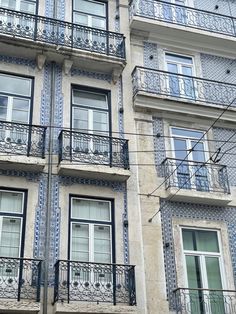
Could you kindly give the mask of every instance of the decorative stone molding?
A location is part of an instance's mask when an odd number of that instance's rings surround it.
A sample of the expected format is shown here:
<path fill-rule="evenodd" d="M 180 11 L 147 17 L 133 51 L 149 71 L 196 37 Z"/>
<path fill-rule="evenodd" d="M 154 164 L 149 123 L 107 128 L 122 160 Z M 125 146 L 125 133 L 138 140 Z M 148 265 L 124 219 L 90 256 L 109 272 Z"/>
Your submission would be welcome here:
<path fill-rule="evenodd" d="M 65 75 L 69 75 L 73 64 L 73 61 L 69 59 L 64 59 L 63 62 L 63 70 L 65 74 Z"/>
<path fill-rule="evenodd" d="M 7 311 L 9 313 L 15 313 L 17 310 L 17 313 L 38 313 L 40 310 L 40 303 L 38 302 L 32 301 L 28 301 L 24 300 L 24 301 L 8 300 L 7 299 L 5 300 L 1 299 L 0 302 L 0 313 Z"/>
<path fill-rule="evenodd" d="M 46 56 L 42 54 L 38 54 L 36 57 L 37 66 L 39 70 L 42 70 L 46 61 Z"/>

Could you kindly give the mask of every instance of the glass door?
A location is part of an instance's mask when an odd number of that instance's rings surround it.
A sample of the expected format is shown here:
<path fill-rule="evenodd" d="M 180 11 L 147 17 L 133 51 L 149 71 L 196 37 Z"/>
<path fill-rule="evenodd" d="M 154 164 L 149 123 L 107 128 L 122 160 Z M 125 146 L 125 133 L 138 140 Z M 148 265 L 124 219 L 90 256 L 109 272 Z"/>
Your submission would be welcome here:
<path fill-rule="evenodd" d="M 89 0 L 74 0 L 73 5 L 73 23 L 79 25 L 73 35 L 74 39 L 74 46 L 84 49 L 93 50 L 101 52 L 106 51 L 107 47 L 107 40 L 106 33 L 102 32 L 102 30 L 106 30 L 107 23 L 106 10 L 106 5 L 104 2 Z M 89 28 L 79 28 L 80 24 L 81 25 Z M 101 30 L 101 32 L 98 31 Z"/>
<path fill-rule="evenodd" d="M 193 79 L 192 77 L 194 73 L 193 60 L 191 57 L 187 57 L 168 53 L 166 53 L 166 63 L 167 71 L 170 72 L 168 75 L 167 87 L 171 96 L 195 99 L 195 91 Z"/>
<path fill-rule="evenodd" d="M 191 314 L 225 314 L 225 306 L 223 293 L 222 291 L 223 287 L 222 283 L 221 256 L 218 241 L 218 233 L 214 231 L 184 229 L 182 230 L 183 238 L 183 244 L 186 266 L 186 272 L 189 291 L 188 299 L 187 301 L 191 310 Z"/>
<path fill-rule="evenodd" d="M 186 9 L 182 7 L 179 7 L 182 6 L 187 6 L 187 1 L 185 0 L 164 0 L 165 4 L 162 5 L 163 11 L 163 16 L 164 20 L 179 24 L 186 24 L 187 18 Z M 174 6 L 177 5 L 181 5 L 179 6 Z"/>

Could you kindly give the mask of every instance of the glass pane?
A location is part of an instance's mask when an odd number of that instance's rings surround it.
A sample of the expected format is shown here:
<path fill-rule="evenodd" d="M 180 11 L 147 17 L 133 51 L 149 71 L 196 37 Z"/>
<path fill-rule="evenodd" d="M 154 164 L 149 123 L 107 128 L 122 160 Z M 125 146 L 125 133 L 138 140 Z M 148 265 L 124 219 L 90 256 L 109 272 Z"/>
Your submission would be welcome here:
<path fill-rule="evenodd" d="M 73 100 L 74 104 L 80 105 L 83 106 L 97 108 L 104 109 L 108 109 L 107 99 L 106 95 L 93 93 L 89 92 L 74 90 L 73 93 Z"/>
<path fill-rule="evenodd" d="M 167 64 L 168 68 L 168 71 L 174 73 L 178 73 L 178 68 L 176 64 L 167 63 L 169 64 Z"/>
<path fill-rule="evenodd" d="M 0 120 L 7 120 L 7 111 L 8 101 L 8 97 L 4 96 L 1 96 L 0 94 Z"/>
<path fill-rule="evenodd" d="M 193 129 L 186 129 L 176 128 L 172 128 L 172 133 L 173 135 L 182 136 L 186 138 L 192 137 L 193 138 L 199 139 L 203 136 L 204 132 L 192 130 Z"/>
<path fill-rule="evenodd" d="M 12 121 L 13 122 L 24 123 L 28 123 L 29 119 L 29 109 L 30 103 L 29 105 L 29 100 L 25 99 L 18 98 L 14 98 L 13 101 Z"/>
<path fill-rule="evenodd" d="M 92 19 L 92 26 L 93 28 L 97 28 L 105 30 L 106 28 L 106 19 L 102 18 L 104 19 L 100 18 L 94 17 Z"/>
<path fill-rule="evenodd" d="M 20 11 L 32 14 L 35 14 L 35 3 L 34 3 L 27 1 L 22 1 L 20 7 Z"/>
<path fill-rule="evenodd" d="M 184 229 L 186 230 L 182 230 L 183 244 L 184 250 L 194 250 L 193 237 L 193 231 L 191 230 Z"/>
<path fill-rule="evenodd" d="M 174 146 L 175 152 L 175 156 L 177 159 L 181 159 L 181 160 L 185 159 L 185 158 L 187 154 L 187 150 L 186 141 L 184 140 L 174 139 Z"/>
<path fill-rule="evenodd" d="M 4 7 L 5 8 L 12 9 L 12 10 L 16 9 L 16 0 L 0 0 L 0 6 Z"/>
<path fill-rule="evenodd" d="M 195 232 L 196 236 L 196 239 L 197 251 L 214 252 L 219 252 L 218 240 L 217 236 L 217 232 L 211 231 L 210 231 L 199 230 Z"/>
<path fill-rule="evenodd" d="M 188 57 L 175 55 L 171 54 L 166 54 L 166 60 L 169 61 L 173 61 L 178 63 L 189 64 L 193 64 L 193 62 L 192 58 Z"/>
<path fill-rule="evenodd" d="M 191 289 L 202 288 L 201 278 L 200 261 L 199 257 L 197 256 L 186 256 L 186 266 L 187 270 L 188 286 Z M 203 295 L 201 291 L 189 290 L 189 298 L 186 299 L 189 300 L 189 306 L 191 309 L 191 314 L 201 314 L 205 313 L 204 310 L 204 302 Z"/>
<path fill-rule="evenodd" d="M 87 0 L 74 0 L 74 9 L 85 13 L 102 16 L 105 16 L 106 12 L 104 3 Z"/>
<path fill-rule="evenodd" d="M 75 218 L 85 219 L 94 220 L 110 221 L 111 220 L 110 215 L 110 204 L 109 202 L 101 201 L 85 200 L 72 198 L 72 217 Z"/>
<path fill-rule="evenodd" d="M 0 256 L 15 257 L 19 257 L 20 243 L 21 223 L 21 219 L 19 218 L 15 218 L 3 217 L 2 220 L 1 240 L 0 245 Z"/>
<path fill-rule="evenodd" d="M 88 16 L 84 14 L 78 13 L 74 13 L 73 16 L 74 17 L 73 20 L 74 23 L 86 26 L 88 26 Z"/>
<path fill-rule="evenodd" d="M 18 213 L 22 213 L 22 208 L 23 196 L 21 193 L 17 193 L 0 191 L 0 212 L 7 212 Z"/>
<path fill-rule="evenodd" d="M 192 69 L 193 71 L 192 67 L 182 66 L 182 74 L 185 75 L 192 76 L 193 74 L 193 73 Z"/>
<path fill-rule="evenodd" d="M 89 225 L 83 224 L 73 223 L 72 226 L 72 231 L 71 256 L 72 260 L 87 261 L 89 261 Z"/>
<path fill-rule="evenodd" d="M 204 144 L 200 142 L 201 143 L 194 142 L 196 141 L 191 141 L 191 147 L 195 147 L 192 153 L 193 157 L 193 160 L 196 161 L 203 162 L 205 161 Z"/>
<path fill-rule="evenodd" d="M 208 288 L 210 289 L 221 290 L 222 288 L 221 274 L 220 272 L 219 259 L 216 257 L 206 257 L 205 259 L 206 265 L 208 284 Z M 224 301 L 223 293 L 219 291 L 210 291 L 209 293 L 209 297 L 210 305 L 212 313 L 217 314 L 224 314 L 225 312 L 225 305 L 226 305 Z M 230 306 L 229 302 L 228 306 Z"/>
<path fill-rule="evenodd" d="M 94 133 L 106 136 L 108 131 L 108 114 L 109 113 L 105 112 L 94 111 L 93 114 L 93 127 Z"/>
<path fill-rule="evenodd" d="M 86 109 L 77 108 L 73 108 L 73 128 L 80 130 L 83 132 L 86 132 L 88 129 L 88 110 Z"/>
<path fill-rule="evenodd" d="M 30 96 L 31 92 L 31 80 L 29 79 L 11 76 L 8 75 L 0 74 L 0 91 L 3 92 L 21 95 L 26 96 Z"/>

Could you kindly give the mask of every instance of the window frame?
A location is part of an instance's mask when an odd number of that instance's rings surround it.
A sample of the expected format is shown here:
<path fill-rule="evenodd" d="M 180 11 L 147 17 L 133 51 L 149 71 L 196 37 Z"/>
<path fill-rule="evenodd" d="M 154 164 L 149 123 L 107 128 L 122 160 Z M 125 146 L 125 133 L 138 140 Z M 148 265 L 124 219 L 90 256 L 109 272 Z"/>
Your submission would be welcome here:
<path fill-rule="evenodd" d="M 165 70 L 168 72 L 167 55 L 174 55 L 172 56 L 187 58 L 192 60 L 192 77 L 196 76 L 195 56 L 191 55 L 184 54 L 171 51 L 167 50 L 165 51 L 164 52 L 164 60 Z M 173 61 L 173 63 L 177 64 L 177 68 L 179 69 L 180 65 L 184 65 L 188 66 L 190 65 L 186 63 L 176 62 Z M 178 72 L 177 74 L 184 75 L 181 70 L 181 73 Z"/>
<path fill-rule="evenodd" d="M 14 9 L 12 9 L 5 7 L 4 8 L 15 11 L 25 13 L 27 14 L 29 12 L 22 11 L 21 12 L 20 7 L 22 0 L 16 0 L 16 8 Z M 26 2 L 35 3 L 35 12 L 33 13 L 31 13 L 29 14 L 38 15 L 38 1 L 40 0 L 27 0 L 28 1 Z"/>
<path fill-rule="evenodd" d="M 105 17 L 106 21 L 105 24 L 106 28 L 103 30 L 106 31 L 109 29 L 109 17 L 108 12 L 109 14 L 108 7 L 108 1 L 104 0 L 105 1 L 99 0 L 85 0 L 88 1 L 101 3 L 105 5 L 105 12 L 106 16 Z M 74 1 L 76 0 L 72 0 L 72 13 L 71 20 L 73 24 L 75 24 L 80 25 L 76 23 L 74 21 L 74 12 L 78 12 L 79 11 L 75 10 L 74 5 Z M 88 26 L 86 27 L 90 27 L 92 26 Z M 82 12 L 81 10 L 80 12 Z"/>
<path fill-rule="evenodd" d="M 6 72 L 4 71 L 0 71 L 0 74 L 7 76 L 17 77 L 20 78 L 29 79 L 31 82 L 31 88 L 29 96 L 24 96 L 16 94 L 3 92 L 2 93 L 0 89 L 0 95 L 8 97 L 8 103 L 7 110 L 10 110 L 8 109 L 9 103 L 9 98 L 11 103 L 13 99 L 13 97 L 18 98 L 28 99 L 29 101 L 29 102 L 28 123 L 18 123 L 21 124 L 32 125 L 33 115 L 33 109 L 34 95 L 34 91 L 35 81 L 34 77 L 18 74 Z M 1 121 L 12 123 L 15 123 L 9 120 L 0 120 Z"/>
<path fill-rule="evenodd" d="M 109 90 L 95 88 L 91 88 L 87 86 L 75 85 L 73 84 L 71 87 L 71 106 L 70 112 L 71 110 L 70 117 L 70 129 L 71 131 L 75 131 L 83 133 L 86 133 L 86 131 L 78 131 L 73 127 L 73 123 L 74 115 L 73 116 L 74 107 L 81 108 L 86 108 L 89 110 L 99 111 L 103 111 L 108 113 L 108 129 L 107 134 L 104 134 L 104 136 L 112 136 L 112 121 L 111 102 L 111 91 Z M 88 92 L 97 94 L 101 94 L 106 95 L 107 99 L 107 101 L 108 109 L 103 109 L 91 107 L 87 107 L 76 105 L 73 104 L 73 90 L 80 90 L 84 92 Z M 88 132 L 88 134 L 95 135 L 97 134 L 93 132 Z M 90 118 L 91 117 L 88 117 L 88 123 Z"/>
<path fill-rule="evenodd" d="M 218 228 L 213 228 L 195 227 L 180 225 L 180 235 L 181 243 L 180 243 L 182 255 L 184 275 L 184 279 L 185 287 L 189 288 L 188 285 L 187 269 L 186 260 L 186 256 L 199 256 L 200 268 L 200 275 L 202 282 L 203 289 L 208 289 L 206 266 L 205 258 L 208 257 L 217 257 L 219 262 L 220 273 L 222 286 L 222 290 L 228 290 L 224 264 L 223 251 L 221 237 L 221 230 L 217 229 Z M 184 250 L 183 239 L 183 230 L 187 230 L 212 231 L 217 233 L 217 238 L 219 250 L 219 253 L 215 252 L 211 252 Z M 206 283 L 206 287 L 204 286 Z M 189 251 L 186 253 L 184 252 Z"/>
<path fill-rule="evenodd" d="M 73 223 L 77 223 L 84 224 L 89 226 L 89 260 L 91 255 L 90 249 L 91 250 L 92 248 L 93 252 L 92 257 L 94 254 L 94 247 L 91 248 L 90 245 L 92 241 L 90 232 L 91 226 L 93 226 L 93 236 L 94 234 L 94 226 L 109 226 L 110 228 L 111 261 L 112 264 L 116 262 L 116 258 L 115 235 L 115 220 L 114 203 L 114 199 L 99 197 L 70 194 L 69 195 L 69 206 L 68 229 L 68 253 L 67 251 L 68 260 L 71 260 L 71 255 L 72 233 L 72 225 Z M 93 220 L 77 218 L 72 218 L 72 201 L 74 198 L 83 200 L 94 201 L 108 202 L 110 205 L 110 221 L 97 220 Z M 90 261 L 87 263 L 94 263 L 94 259 L 93 261 L 88 260 Z"/>
<path fill-rule="evenodd" d="M 0 216 L 1 218 L 5 217 L 10 218 L 20 218 L 21 220 L 21 226 L 20 243 L 19 254 L 19 258 L 23 258 L 24 256 L 25 240 L 26 222 L 27 202 L 28 194 L 28 190 L 24 189 L 16 188 L 18 189 L 12 188 L 0 187 L 0 191 L 2 192 L 11 193 L 18 193 L 22 194 L 22 211 L 21 213 L 5 212 L 0 212 Z"/>

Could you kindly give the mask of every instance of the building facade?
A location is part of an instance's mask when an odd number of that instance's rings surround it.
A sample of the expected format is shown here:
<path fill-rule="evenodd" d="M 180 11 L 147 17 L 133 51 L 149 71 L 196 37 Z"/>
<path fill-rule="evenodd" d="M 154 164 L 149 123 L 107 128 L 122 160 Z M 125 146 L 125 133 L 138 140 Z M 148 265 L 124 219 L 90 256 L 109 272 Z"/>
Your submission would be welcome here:
<path fill-rule="evenodd" d="M 235 125 L 236 71 L 235 50 L 236 4 L 233 0 L 195 1 L 123 0 L 24 0 L 8 1 L 0 0 L 0 278 L 0 313 L 33 313 L 48 314 L 84 313 L 163 314 L 167 313 L 200 314 L 236 314 L 236 200 L 235 196 L 236 176 L 236 129 Z"/>

